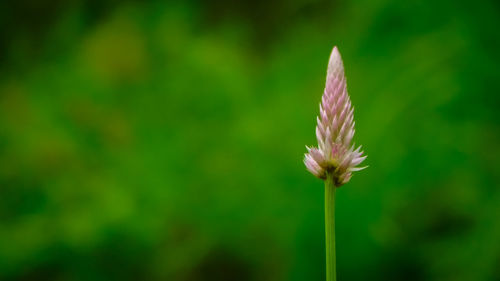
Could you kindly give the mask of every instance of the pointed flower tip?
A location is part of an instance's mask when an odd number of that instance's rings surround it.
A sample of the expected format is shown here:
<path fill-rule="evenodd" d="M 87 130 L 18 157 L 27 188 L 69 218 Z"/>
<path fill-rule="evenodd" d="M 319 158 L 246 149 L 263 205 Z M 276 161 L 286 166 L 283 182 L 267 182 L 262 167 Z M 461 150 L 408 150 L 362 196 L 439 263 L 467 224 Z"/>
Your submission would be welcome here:
<path fill-rule="evenodd" d="M 340 53 L 338 50 L 337 46 L 334 46 L 334 47 L 331 53 L 328 66 L 328 71 L 327 75 L 330 76 L 332 75 L 337 76 L 341 75 L 342 77 L 344 74 L 344 68 Z"/>
<path fill-rule="evenodd" d="M 335 54 L 340 56 L 340 53 L 337 46 L 334 46 L 332 50 L 332 54 Z"/>

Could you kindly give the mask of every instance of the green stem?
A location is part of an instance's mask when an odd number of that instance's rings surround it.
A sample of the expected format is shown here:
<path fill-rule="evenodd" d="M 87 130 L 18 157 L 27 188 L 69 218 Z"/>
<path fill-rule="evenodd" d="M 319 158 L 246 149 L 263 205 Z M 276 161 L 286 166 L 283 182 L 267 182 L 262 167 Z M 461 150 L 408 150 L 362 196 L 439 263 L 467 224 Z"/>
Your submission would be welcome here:
<path fill-rule="evenodd" d="M 335 195 L 336 187 L 334 183 L 332 175 L 328 174 L 327 178 L 325 181 L 325 222 L 326 244 L 326 281 L 336 281 L 336 255 L 335 232 Z"/>

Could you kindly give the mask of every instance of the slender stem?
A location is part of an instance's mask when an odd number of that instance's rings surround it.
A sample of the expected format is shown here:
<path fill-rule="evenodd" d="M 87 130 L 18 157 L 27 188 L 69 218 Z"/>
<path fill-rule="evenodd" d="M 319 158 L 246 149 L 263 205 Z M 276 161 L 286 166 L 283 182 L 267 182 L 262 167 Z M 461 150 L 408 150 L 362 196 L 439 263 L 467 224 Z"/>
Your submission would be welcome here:
<path fill-rule="evenodd" d="M 336 281 L 336 255 L 335 232 L 335 195 L 336 187 L 334 183 L 332 175 L 328 174 L 327 178 L 325 181 L 325 223 L 326 245 L 326 281 Z"/>

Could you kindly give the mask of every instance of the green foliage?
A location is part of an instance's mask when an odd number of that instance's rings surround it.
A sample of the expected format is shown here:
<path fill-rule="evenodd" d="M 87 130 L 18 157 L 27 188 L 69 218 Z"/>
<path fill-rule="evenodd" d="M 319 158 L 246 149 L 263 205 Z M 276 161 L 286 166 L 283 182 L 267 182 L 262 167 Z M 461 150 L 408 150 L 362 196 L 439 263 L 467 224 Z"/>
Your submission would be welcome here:
<path fill-rule="evenodd" d="M 498 110 L 500 48 L 498 3 L 490 2 L 421 1 L 414 3 L 387 0 L 346 2 L 290 1 L 237 3 L 232 1 L 190 1 L 172 4 L 100 1 L 41 4 L 26 0 L 19 3 L 1 4 L 0 93 L 0 280 L 324 280 L 324 252 L 323 183 L 306 172 L 302 162 L 305 145 L 315 144 L 314 127 L 331 47 L 338 45 L 344 60 L 350 95 L 355 106 L 356 142 L 363 145 L 369 167 L 337 191 L 337 270 L 340 280 L 414 280 L 465 281 L 500 280 L 500 182 L 498 164 L 500 136 Z"/>

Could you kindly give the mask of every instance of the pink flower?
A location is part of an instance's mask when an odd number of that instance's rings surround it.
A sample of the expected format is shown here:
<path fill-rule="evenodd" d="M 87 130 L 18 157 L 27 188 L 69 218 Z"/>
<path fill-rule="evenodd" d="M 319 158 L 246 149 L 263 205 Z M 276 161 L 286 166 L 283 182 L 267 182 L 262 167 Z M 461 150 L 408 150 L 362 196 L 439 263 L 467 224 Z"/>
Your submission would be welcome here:
<path fill-rule="evenodd" d="M 331 175 L 336 186 L 338 187 L 348 182 L 352 176 L 352 172 L 361 170 L 367 167 L 356 167 L 368 157 L 362 155 L 361 146 L 356 149 L 354 144 L 351 144 L 355 131 L 354 126 L 353 108 L 347 90 L 343 64 L 338 48 L 334 46 L 330 58 L 327 73 L 326 84 L 320 107 L 320 113 L 317 118 L 316 135 L 318 143 L 318 148 L 310 148 L 306 146 L 308 153 L 305 154 L 304 162 L 308 170 L 317 177 L 326 180 L 327 174 Z"/>

